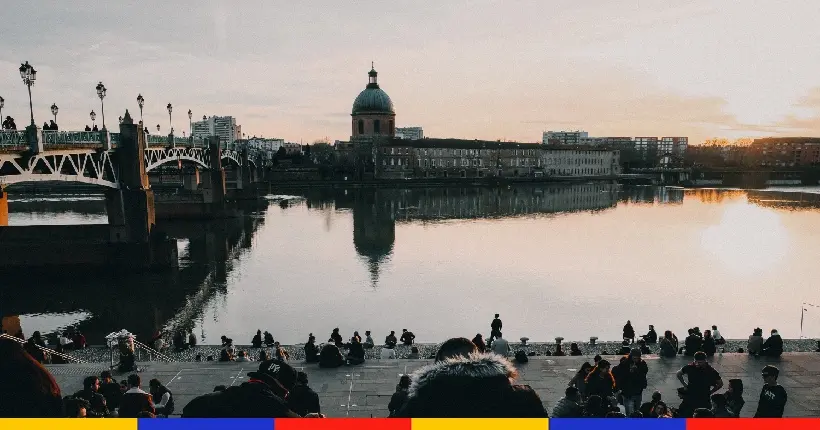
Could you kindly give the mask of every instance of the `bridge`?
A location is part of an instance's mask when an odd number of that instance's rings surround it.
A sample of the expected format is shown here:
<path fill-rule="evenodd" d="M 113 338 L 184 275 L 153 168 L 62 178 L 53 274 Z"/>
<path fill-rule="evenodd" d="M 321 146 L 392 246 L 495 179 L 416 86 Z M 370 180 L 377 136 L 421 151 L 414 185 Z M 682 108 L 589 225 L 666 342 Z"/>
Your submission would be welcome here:
<path fill-rule="evenodd" d="M 242 181 L 252 182 L 254 170 L 266 165 L 270 154 L 231 145 L 221 145 L 217 136 L 206 139 L 146 136 L 142 124 L 135 124 L 127 111 L 117 133 L 107 131 L 89 132 L 44 132 L 31 125 L 24 131 L 5 131 L 0 134 L 0 246 L 8 257 L 0 261 L 0 269 L 40 266 L 120 266 L 126 268 L 176 265 L 176 243 L 153 231 L 156 224 L 155 196 L 148 179 L 148 172 L 170 163 L 192 165 L 197 167 L 185 182 L 187 189 L 196 191 L 193 201 L 168 202 L 166 209 L 196 216 L 209 213 L 226 214 L 225 172 L 222 162 L 236 165 L 241 172 Z M 109 225 L 8 227 L 8 199 L 5 188 L 9 184 L 35 181 L 74 182 L 97 185 L 104 190 Z"/>

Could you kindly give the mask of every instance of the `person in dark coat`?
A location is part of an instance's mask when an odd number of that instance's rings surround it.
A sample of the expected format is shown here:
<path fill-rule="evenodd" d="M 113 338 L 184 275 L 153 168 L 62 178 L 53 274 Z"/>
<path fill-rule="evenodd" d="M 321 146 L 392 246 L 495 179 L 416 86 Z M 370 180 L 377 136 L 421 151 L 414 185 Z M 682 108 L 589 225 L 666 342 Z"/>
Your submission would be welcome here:
<path fill-rule="evenodd" d="M 297 382 L 287 396 L 287 403 L 291 410 L 300 416 L 304 416 L 310 413 L 321 413 L 320 403 L 318 394 L 308 386 L 308 375 L 304 372 L 298 372 L 297 377 Z"/>
<path fill-rule="evenodd" d="M 339 328 L 334 328 L 330 337 L 330 340 L 335 343 L 336 347 L 342 348 L 344 344 L 344 342 L 343 338 L 340 334 L 339 332 Z"/>
<path fill-rule="evenodd" d="M 0 417 L 21 418 L 49 417 L 54 418 L 62 417 L 64 413 L 62 395 L 59 387 L 50 373 L 36 360 L 29 355 L 19 343 L 10 339 L 0 338 Z M 8 425 L 10 429 L 16 426 Z"/>
<path fill-rule="evenodd" d="M 635 336 L 635 332 L 630 320 L 628 320 L 624 326 L 623 329 L 623 339 L 629 339 L 630 343 L 634 343 Z"/>
<path fill-rule="evenodd" d="M 657 343 L 658 339 L 658 335 L 656 331 L 655 330 L 654 325 L 649 325 L 649 329 L 646 335 L 642 335 L 641 337 L 645 340 L 647 345 L 653 345 Z"/>
<path fill-rule="evenodd" d="M 410 346 L 414 343 L 415 336 L 412 332 L 407 330 L 408 329 L 402 329 L 403 332 L 400 338 L 400 341 L 406 346 Z"/>
<path fill-rule="evenodd" d="M 648 367 L 646 362 L 641 357 L 642 354 L 637 347 L 631 350 L 627 359 L 619 364 L 612 372 L 616 379 L 616 385 L 621 394 L 627 415 L 631 415 L 634 411 L 640 411 L 643 390 L 647 387 L 647 381 Z"/>
<path fill-rule="evenodd" d="M 607 360 L 601 359 L 585 378 L 585 387 L 584 391 L 586 396 L 599 396 L 605 407 L 613 406 L 617 403 L 614 398 L 616 382 L 610 370 L 611 366 Z"/>
<path fill-rule="evenodd" d="M 723 394 L 726 398 L 727 407 L 730 409 L 734 417 L 739 417 L 745 402 L 743 398 L 743 393 L 744 387 L 741 379 L 730 379 L 728 382 L 728 386 L 727 391 Z"/>
<path fill-rule="evenodd" d="M 788 399 L 787 393 L 783 387 L 776 382 L 779 375 L 779 369 L 772 365 L 766 365 L 762 371 L 762 376 L 765 384 L 761 391 L 758 406 L 754 418 L 783 418 L 784 409 Z"/>
<path fill-rule="evenodd" d="M 486 351 L 487 349 L 486 345 L 483 339 L 483 336 L 479 333 L 473 338 L 472 342 L 476 347 L 478 351 L 482 353 Z"/>
<path fill-rule="evenodd" d="M 385 345 L 387 346 L 394 347 L 396 346 L 398 341 L 395 335 L 395 331 L 391 331 L 389 335 L 385 337 Z"/>
<path fill-rule="evenodd" d="M 89 403 L 89 407 L 86 411 L 86 417 L 108 417 L 110 414 L 106 402 L 105 397 L 99 393 L 100 381 L 97 376 L 89 376 L 84 379 L 83 384 L 83 390 L 80 391 L 74 394 L 72 397 L 84 399 Z"/>
<path fill-rule="evenodd" d="M 702 351 L 709 357 L 715 356 L 716 348 L 716 343 L 714 339 L 710 330 L 704 330 L 704 336 L 702 342 Z"/>
<path fill-rule="evenodd" d="M 275 341 L 273 337 L 272 338 L 272 334 L 265 330 L 264 335 L 264 344 L 268 347 L 270 347 L 274 345 Z M 310 335 L 312 338 L 312 333 Z"/>
<path fill-rule="evenodd" d="M 688 333 L 689 333 L 685 341 L 684 348 L 685 346 L 684 355 L 687 356 L 692 357 L 698 352 L 702 350 L 702 338 L 696 334 L 694 329 L 689 329 Z M 707 406 L 701 406 L 705 408 Z"/>
<path fill-rule="evenodd" d="M 252 344 L 252 347 L 257 348 L 261 348 L 262 344 L 262 337 L 261 330 L 257 330 L 256 334 L 253 336 L 251 344 Z"/>
<path fill-rule="evenodd" d="M 348 345 L 349 351 L 347 357 L 347 364 L 355 365 L 363 364 L 365 360 L 365 352 L 363 347 L 358 337 L 353 337 Z"/>
<path fill-rule="evenodd" d="M 106 404 L 110 411 L 119 408 L 120 400 L 123 394 L 120 384 L 113 380 L 112 375 L 110 371 L 103 371 L 100 376 L 101 378 L 99 393 L 103 395 L 106 401 Z"/>
<path fill-rule="evenodd" d="M 305 355 L 305 359 L 307 363 L 312 363 L 319 362 L 319 351 L 315 343 L 315 336 L 310 332 L 308 342 L 305 344 L 304 349 Z"/>
<path fill-rule="evenodd" d="M 319 357 L 319 367 L 324 368 L 334 368 L 339 367 L 345 364 L 345 360 L 337 346 L 333 343 L 327 343 L 322 348 Z"/>
<path fill-rule="evenodd" d="M 43 340 L 39 331 L 35 331 L 32 335 L 32 337 L 27 340 L 25 344 L 25 348 L 26 352 L 30 355 L 36 360 L 41 363 L 46 363 L 47 359 L 47 356 L 44 350 L 40 349 L 46 347 L 44 340 Z"/>
<path fill-rule="evenodd" d="M 398 412 L 404 405 L 406 403 L 411 382 L 409 375 L 402 375 L 399 382 L 396 387 L 396 392 L 391 397 L 391 399 L 388 405 L 389 417 L 395 417 Z"/>
<path fill-rule="evenodd" d="M 490 342 L 497 337 L 498 333 L 501 333 L 502 331 L 503 324 L 500 318 L 500 314 L 495 314 L 494 318 L 491 323 L 491 331 Z"/>
<path fill-rule="evenodd" d="M 218 391 L 194 398 L 183 409 L 183 418 L 297 418 L 301 416 L 292 411 L 284 399 L 288 394 L 289 390 L 293 389 L 297 379 L 297 371 L 286 363 L 278 360 L 271 360 L 260 363 L 258 371 L 248 373 L 249 380 L 237 386 L 232 386 L 223 391 Z"/>
<path fill-rule="evenodd" d="M 765 356 L 774 357 L 780 357 L 783 352 L 783 341 L 777 330 L 773 329 L 769 338 L 764 342 L 762 351 L 761 355 Z"/>

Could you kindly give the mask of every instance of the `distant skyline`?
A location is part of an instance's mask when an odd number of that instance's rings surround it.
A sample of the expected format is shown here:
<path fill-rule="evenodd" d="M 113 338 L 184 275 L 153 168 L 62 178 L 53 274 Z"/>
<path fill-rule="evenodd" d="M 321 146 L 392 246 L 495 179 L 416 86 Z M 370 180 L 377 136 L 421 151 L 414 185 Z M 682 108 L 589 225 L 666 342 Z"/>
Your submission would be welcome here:
<path fill-rule="evenodd" d="M 346 140 L 350 134 L 350 109 L 355 96 L 365 87 L 371 60 L 375 62 L 380 85 L 392 97 L 397 113 L 397 126 L 423 126 L 426 136 L 539 141 L 543 130 L 582 129 L 594 136 L 689 136 L 692 144 L 709 138 L 772 135 L 820 136 L 820 25 L 820 3 L 810 0 L 720 2 L 697 0 L 676 4 L 646 0 L 529 1 L 303 2 L 220 2 L 144 0 L 134 4 L 34 0 L 4 4 L 4 26 L 0 40 L 0 95 L 6 99 L 2 114 L 14 116 L 19 127 L 28 123 L 28 95 L 16 69 L 27 60 L 38 70 L 38 79 L 32 90 L 37 124 L 51 119 L 50 104 L 59 105 L 58 122 L 62 129 L 80 129 L 91 122 L 87 113 L 95 109 L 100 124 L 100 104 L 93 87 L 101 80 L 109 90 L 105 103 L 108 126 L 127 109 L 138 119 L 137 94 L 145 96 L 145 121 L 153 133 L 157 122 L 168 133 L 167 102 L 174 105 L 173 124 L 178 133 L 188 130 L 187 110 L 192 109 L 195 120 L 205 115 L 233 115 L 246 134 L 309 142 L 322 138 Z"/>

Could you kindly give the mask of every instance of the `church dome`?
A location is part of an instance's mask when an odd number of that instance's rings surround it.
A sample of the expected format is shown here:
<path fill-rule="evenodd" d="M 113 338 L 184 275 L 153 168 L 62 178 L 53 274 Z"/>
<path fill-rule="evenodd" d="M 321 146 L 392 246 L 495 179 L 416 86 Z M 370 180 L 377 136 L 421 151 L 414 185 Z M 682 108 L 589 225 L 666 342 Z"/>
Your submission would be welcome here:
<path fill-rule="evenodd" d="M 373 68 L 369 73 L 369 82 L 367 86 L 356 98 L 353 104 L 352 111 L 352 115 L 365 114 L 395 114 L 393 103 L 389 96 L 379 86 L 377 82 L 377 73 Z"/>

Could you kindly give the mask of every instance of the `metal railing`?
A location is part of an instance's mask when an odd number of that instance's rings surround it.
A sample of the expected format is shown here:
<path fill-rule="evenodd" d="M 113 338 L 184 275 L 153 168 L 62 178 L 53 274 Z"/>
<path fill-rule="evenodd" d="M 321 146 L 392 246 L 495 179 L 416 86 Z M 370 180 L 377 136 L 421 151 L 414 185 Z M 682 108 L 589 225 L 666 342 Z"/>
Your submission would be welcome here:
<path fill-rule="evenodd" d="M 44 145 L 90 145 L 103 144 L 105 137 L 105 132 L 99 131 L 43 131 L 42 133 Z"/>
<path fill-rule="evenodd" d="M 28 144 L 26 138 L 26 130 L 2 130 L 0 133 L 0 148 L 9 148 L 26 147 Z"/>
<path fill-rule="evenodd" d="M 137 349 L 137 353 L 138 355 L 137 360 L 140 361 L 141 357 L 140 350 L 145 350 L 149 354 L 148 358 L 150 361 L 152 355 L 162 361 L 170 362 L 174 362 L 175 360 L 169 356 L 154 349 L 134 339 L 134 344 Z"/>
<path fill-rule="evenodd" d="M 56 351 L 49 348 L 34 344 L 40 350 L 47 353 L 52 356 L 57 356 L 63 358 L 64 360 L 79 363 L 86 363 L 86 362 L 75 357 L 62 353 Z M 6 338 L 17 342 L 22 345 L 28 343 L 24 340 L 4 333 L 5 334 L 0 334 L 0 338 Z"/>

